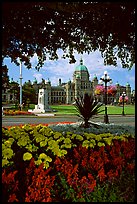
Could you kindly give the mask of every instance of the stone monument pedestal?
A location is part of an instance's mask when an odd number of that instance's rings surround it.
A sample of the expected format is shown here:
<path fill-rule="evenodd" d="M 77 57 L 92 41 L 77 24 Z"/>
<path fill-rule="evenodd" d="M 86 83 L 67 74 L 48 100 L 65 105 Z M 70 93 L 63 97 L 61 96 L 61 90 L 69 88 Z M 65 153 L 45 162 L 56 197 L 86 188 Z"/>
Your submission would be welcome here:
<path fill-rule="evenodd" d="M 39 104 L 35 105 L 35 109 L 31 110 L 28 110 L 28 112 L 31 112 L 36 114 L 39 113 L 44 113 L 49 112 L 47 113 L 54 111 L 49 107 L 48 100 L 48 90 L 44 88 L 43 89 L 39 89 L 38 99 L 38 103 Z"/>

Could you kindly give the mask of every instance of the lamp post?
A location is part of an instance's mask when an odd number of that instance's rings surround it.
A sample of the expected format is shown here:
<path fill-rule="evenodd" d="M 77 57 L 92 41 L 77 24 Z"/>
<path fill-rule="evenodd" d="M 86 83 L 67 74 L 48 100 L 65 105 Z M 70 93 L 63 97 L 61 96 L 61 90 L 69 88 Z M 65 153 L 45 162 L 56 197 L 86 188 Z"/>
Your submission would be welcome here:
<path fill-rule="evenodd" d="M 22 110 L 22 78 L 23 80 L 22 75 L 22 62 L 20 60 L 20 104 L 19 104 L 20 106 L 20 110 Z"/>
<path fill-rule="evenodd" d="M 122 115 L 124 116 L 125 115 L 124 110 L 124 102 L 126 95 L 124 91 L 121 96 L 122 96 L 122 100 L 123 106 Z"/>
<path fill-rule="evenodd" d="M 108 75 L 107 71 L 104 71 L 104 75 L 99 79 L 105 83 L 105 112 L 104 119 L 104 123 L 107 123 L 105 124 L 109 123 L 109 121 L 107 111 L 107 84 L 108 82 L 112 83 L 112 79 L 110 79 L 110 77 Z"/>

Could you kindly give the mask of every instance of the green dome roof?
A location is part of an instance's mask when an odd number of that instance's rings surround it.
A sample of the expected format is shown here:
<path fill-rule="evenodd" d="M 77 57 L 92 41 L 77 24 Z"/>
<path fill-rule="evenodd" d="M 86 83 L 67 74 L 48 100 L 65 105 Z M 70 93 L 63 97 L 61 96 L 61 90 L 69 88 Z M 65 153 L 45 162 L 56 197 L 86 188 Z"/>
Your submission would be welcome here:
<path fill-rule="evenodd" d="M 97 79 L 96 73 L 94 76 L 94 79 Z"/>
<path fill-rule="evenodd" d="M 119 86 L 119 83 L 117 81 L 116 85 Z"/>
<path fill-rule="evenodd" d="M 76 66 L 75 71 L 88 71 L 87 67 L 84 65 L 83 64 L 83 60 L 81 58 L 80 63 L 80 65 Z"/>
<path fill-rule="evenodd" d="M 127 82 L 126 86 L 130 86 L 131 85 Z"/>
<path fill-rule="evenodd" d="M 37 83 L 37 79 L 36 78 L 32 81 L 35 83 Z"/>

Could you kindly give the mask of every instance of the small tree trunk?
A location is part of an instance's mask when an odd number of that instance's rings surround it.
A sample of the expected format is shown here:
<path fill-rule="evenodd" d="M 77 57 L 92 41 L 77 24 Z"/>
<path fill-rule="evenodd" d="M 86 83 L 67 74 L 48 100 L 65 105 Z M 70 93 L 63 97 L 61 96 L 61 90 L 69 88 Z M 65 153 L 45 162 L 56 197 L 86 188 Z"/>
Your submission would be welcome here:
<path fill-rule="evenodd" d="M 87 119 L 85 119 L 84 122 L 84 128 L 88 128 L 89 127 L 89 123 Z"/>

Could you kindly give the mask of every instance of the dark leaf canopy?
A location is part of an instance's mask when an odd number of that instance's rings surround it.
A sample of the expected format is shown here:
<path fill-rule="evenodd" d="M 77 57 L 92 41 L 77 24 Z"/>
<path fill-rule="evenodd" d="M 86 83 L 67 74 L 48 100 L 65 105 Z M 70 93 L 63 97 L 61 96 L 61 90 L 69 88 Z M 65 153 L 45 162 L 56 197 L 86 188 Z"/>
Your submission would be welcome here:
<path fill-rule="evenodd" d="M 131 68 L 135 62 L 135 4 L 132 2 L 127 3 L 121 2 L 28 2 L 13 3 L 8 2 L 4 2 L 2 9 L 2 57 L 11 57 L 12 61 L 18 64 L 17 59 L 19 56 L 22 61 L 24 61 L 27 68 L 31 68 L 30 58 L 36 53 L 39 61 L 36 67 L 37 70 L 42 66 L 44 61 L 48 58 L 53 60 L 58 58 L 57 50 L 62 49 L 64 53 L 62 57 L 67 58 L 68 56 L 70 64 L 75 62 L 74 51 L 82 54 L 83 52 L 90 53 L 96 50 L 100 51 L 104 60 L 104 65 L 117 65 L 117 59 L 120 59 L 123 67 Z"/>

